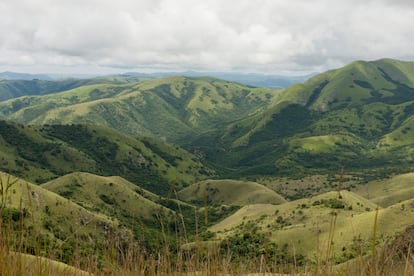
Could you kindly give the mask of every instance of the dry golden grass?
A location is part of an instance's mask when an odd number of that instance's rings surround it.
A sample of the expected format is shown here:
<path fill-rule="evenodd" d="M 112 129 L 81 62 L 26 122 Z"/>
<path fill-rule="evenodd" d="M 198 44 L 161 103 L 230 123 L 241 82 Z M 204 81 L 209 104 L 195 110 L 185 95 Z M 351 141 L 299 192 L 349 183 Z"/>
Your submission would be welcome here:
<path fill-rule="evenodd" d="M 369 225 L 372 243 L 369 257 L 359 254 L 353 260 L 338 266 L 334 263 L 333 242 L 340 242 L 337 238 L 341 225 L 335 216 L 331 216 L 329 223 L 328 243 L 320 244 L 322 254 L 317 262 L 305 262 L 302 266 L 295 262 L 285 263 L 279 259 L 267 260 L 263 254 L 244 260 L 232 259 L 233 251 L 223 252 L 215 243 L 207 248 L 196 241 L 190 249 L 180 245 L 186 243 L 186 238 L 177 235 L 177 242 L 179 246 L 175 249 L 165 238 L 160 237 L 164 245 L 157 253 L 150 253 L 143 247 L 133 243 L 128 244 L 124 247 L 119 247 L 116 242 L 117 236 L 110 237 L 103 251 L 103 256 L 101 260 L 93 255 L 81 258 L 79 252 L 73 251 L 72 259 L 68 261 L 71 265 L 64 264 L 56 260 L 52 250 L 46 255 L 41 252 L 47 245 L 38 243 L 34 245 L 33 255 L 26 254 L 25 239 L 27 235 L 22 215 L 12 227 L 9 219 L 3 215 L 3 211 L 8 207 L 7 202 L 1 207 L 0 226 L 0 275 L 94 275 L 414 275 L 414 259 L 412 242 L 414 238 L 414 227 L 409 227 L 399 236 L 382 245 L 376 243 L 378 229 L 383 227 L 382 220 L 388 213 L 380 210 L 372 211 L 370 218 L 374 218 Z M 9 184 L 18 185 L 12 181 L 5 179 L 2 185 L 4 198 L 8 198 L 5 187 Z M 354 199 L 354 194 L 342 191 L 344 201 Z M 389 209 L 392 217 L 395 212 L 402 212 L 397 207 Z M 8 188 L 7 193 L 14 189 Z"/>

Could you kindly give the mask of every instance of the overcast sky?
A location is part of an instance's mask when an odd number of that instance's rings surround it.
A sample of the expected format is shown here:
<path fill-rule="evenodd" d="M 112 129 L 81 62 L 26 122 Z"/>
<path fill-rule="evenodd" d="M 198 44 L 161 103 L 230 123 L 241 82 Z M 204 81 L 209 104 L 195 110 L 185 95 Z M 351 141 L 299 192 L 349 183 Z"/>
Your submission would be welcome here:
<path fill-rule="evenodd" d="M 156 71 L 181 71 L 185 70 L 259 72 L 270 74 L 300 74 L 338 67 L 357 59 L 372 60 L 387 57 L 414 61 L 414 1 L 406 0 L 203 0 L 0 0 L 0 71 L 8 70 L 33 73 L 103 73 L 133 71 L 151 72 Z"/>

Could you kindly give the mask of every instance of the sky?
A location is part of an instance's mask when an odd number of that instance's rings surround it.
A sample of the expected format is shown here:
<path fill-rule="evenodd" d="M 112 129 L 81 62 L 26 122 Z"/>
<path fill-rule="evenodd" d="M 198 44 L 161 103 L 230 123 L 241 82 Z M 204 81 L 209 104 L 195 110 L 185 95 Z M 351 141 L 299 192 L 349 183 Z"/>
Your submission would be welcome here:
<path fill-rule="evenodd" d="M 414 1 L 406 0 L 203 0 L 0 0 L 0 71 L 10 71 L 32 73 L 79 73 L 86 74 L 128 72 L 189 71 L 251 72 L 269 74 L 297 75 L 323 71 L 342 66 L 354 60 L 374 60 L 382 58 L 392 58 L 414 61 Z"/>

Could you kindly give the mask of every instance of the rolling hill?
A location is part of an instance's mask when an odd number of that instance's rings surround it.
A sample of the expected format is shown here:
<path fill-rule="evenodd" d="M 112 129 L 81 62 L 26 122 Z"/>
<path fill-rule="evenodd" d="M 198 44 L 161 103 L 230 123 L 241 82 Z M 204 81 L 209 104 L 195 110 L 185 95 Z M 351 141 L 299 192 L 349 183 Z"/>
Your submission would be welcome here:
<path fill-rule="evenodd" d="M 157 225 L 155 214 L 162 213 L 172 216 L 172 211 L 154 202 L 147 198 L 156 198 L 156 195 L 144 190 L 138 186 L 118 176 L 106 177 L 85 173 L 76 172 L 58 178 L 41 185 L 41 187 L 67 198 L 89 210 L 105 214 L 113 218 L 116 218 L 126 224 L 136 222 L 147 225 L 150 224 Z"/>
<path fill-rule="evenodd" d="M 270 256 L 289 264 L 342 262 L 364 255 L 377 245 L 383 245 L 414 222 L 413 188 L 414 150 L 414 63 L 386 59 L 370 62 L 358 61 L 341 68 L 315 76 L 304 83 L 279 91 L 250 87 L 206 77 L 172 77 L 130 82 L 125 79 L 77 84 L 59 92 L 41 88 L 36 94 L 0 101 L 0 116 L 8 121 L 0 121 L 0 170 L 42 185 L 37 186 L 2 173 L 0 183 L 14 183 L 8 199 L 2 198 L 2 216 L 15 227 L 22 215 L 31 235 L 36 229 L 34 222 L 40 222 L 38 233 L 49 242 L 62 260 L 67 261 L 75 241 L 80 241 L 85 254 L 94 254 L 103 248 L 108 229 L 117 230 L 126 248 L 129 241 L 126 237 L 150 235 L 148 248 L 165 245 L 165 230 L 177 239 L 163 249 L 169 259 L 181 258 L 181 252 L 172 252 L 188 241 L 217 245 L 229 257 L 252 258 L 263 255 L 261 262 Z M 199 250 L 196 256 L 203 258 L 208 251 Z M 27 253 L 33 251 L 28 237 Z M 161 213 L 167 217 L 160 220 Z M 17 209 L 26 208 L 26 213 Z"/>
<path fill-rule="evenodd" d="M 112 83 L 88 84 L 58 93 L 39 96 L 27 96 L 0 102 L 0 118 L 17 121 L 22 123 L 39 125 L 50 124 L 86 123 L 110 127 L 127 134 L 153 137 L 162 140 L 166 140 L 171 142 L 184 141 L 189 137 L 210 131 L 227 123 L 257 112 L 266 107 L 277 92 L 262 88 L 253 88 L 231 82 L 205 77 L 192 78 L 184 77 L 167 77 L 169 78 L 154 79 L 138 82 L 116 84 Z"/>
<path fill-rule="evenodd" d="M 196 179 L 201 179 L 214 175 L 213 171 L 202 165 L 196 157 L 178 147 L 150 139 L 143 139 L 131 137 L 117 132 L 111 129 L 94 126 L 78 125 L 63 125 L 25 126 L 0 120 L 0 169 L 37 183 L 43 183 L 54 178 L 73 172 L 82 171 L 106 176 L 117 175 L 124 177 L 130 181 L 161 195 L 166 195 L 172 181 L 176 182 L 177 189 L 190 184 Z"/>
<path fill-rule="evenodd" d="M 376 208 L 379 208 L 377 222 L 377 232 L 378 244 L 382 244 L 402 231 L 408 226 L 414 223 L 413 215 L 412 199 L 384 208 L 380 208 L 374 203 L 354 193 L 343 190 L 339 192 L 329 192 L 307 199 L 296 200 L 279 205 L 259 204 L 246 205 L 229 217 L 208 229 L 216 234 L 216 238 L 227 240 L 238 236 L 242 237 L 250 233 L 254 235 L 268 235 L 269 242 L 274 242 L 279 248 L 296 255 L 315 262 L 327 260 L 332 257 L 339 263 L 368 252 L 371 248 L 376 212 Z"/>
<path fill-rule="evenodd" d="M 204 203 L 204 195 L 206 198 L 207 205 L 228 205 L 243 206 L 249 204 L 269 203 L 270 204 L 280 204 L 286 202 L 284 198 L 279 195 L 275 192 L 255 182 L 251 182 L 231 180 L 207 180 L 193 184 L 179 191 L 178 195 L 181 200 L 201 205 Z"/>
<path fill-rule="evenodd" d="M 10 220 L 14 223 L 14 227 L 18 227 L 20 219 L 23 218 L 25 235 L 24 246 L 24 251 L 31 254 L 36 254 L 47 256 L 53 252 L 57 260 L 68 262 L 71 258 L 76 247 L 81 247 L 83 258 L 89 254 L 94 254 L 99 255 L 99 248 L 102 248 L 109 237 L 112 234 L 124 240 L 128 238 L 128 230 L 122 228 L 108 216 L 89 211 L 77 204 L 65 198 L 47 190 L 39 186 L 2 172 L 0 174 L 2 188 L 9 184 L 11 185 L 8 193 L 3 190 L 1 199 L 2 207 L 2 220 Z M 38 244 L 49 244 L 47 248 L 38 248 Z"/>
<path fill-rule="evenodd" d="M 383 207 L 387 207 L 394 204 L 414 198 L 414 173 L 406 173 L 408 174 L 395 175 L 389 178 L 376 180 L 371 181 L 363 185 L 359 185 L 353 191 L 364 197 L 369 199 L 373 202 Z"/>
<path fill-rule="evenodd" d="M 69 174 L 53 180 L 41 185 L 41 187 L 64 197 L 92 212 L 103 214 L 118 222 L 121 225 L 132 231 L 134 238 L 144 240 L 146 246 L 156 248 L 159 238 L 162 234 L 160 227 L 162 222 L 168 225 L 173 224 L 175 217 L 175 212 L 155 202 L 156 201 L 163 202 L 160 197 L 147 191 L 136 185 L 118 176 L 106 177 L 96 175 L 88 173 L 82 173 L 78 172 Z"/>

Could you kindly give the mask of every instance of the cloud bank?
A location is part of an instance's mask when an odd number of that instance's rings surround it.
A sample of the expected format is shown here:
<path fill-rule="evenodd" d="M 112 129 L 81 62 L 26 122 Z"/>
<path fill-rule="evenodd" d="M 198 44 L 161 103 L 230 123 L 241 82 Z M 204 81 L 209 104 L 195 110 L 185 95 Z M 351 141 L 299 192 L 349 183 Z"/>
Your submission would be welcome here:
<path fill-rule="evenodd" d="M 387 57 L 414 60 L 414 36 L 414 2 L 401 0 L 336 1 L 320 0 L 309 1 L 303 0 L 204 0 L 60 0 L 9 0 L 0 2 L 0 69 L 35 71 L 64 71 L 111 70 L 118 71 L 141 70 L 202 70 L 276 73 L 321 71 L 342 65 L 356 59 L 372 60 Z"/>

